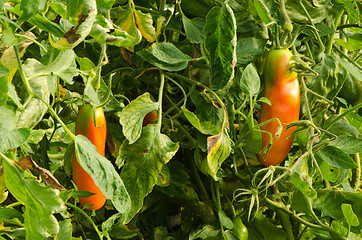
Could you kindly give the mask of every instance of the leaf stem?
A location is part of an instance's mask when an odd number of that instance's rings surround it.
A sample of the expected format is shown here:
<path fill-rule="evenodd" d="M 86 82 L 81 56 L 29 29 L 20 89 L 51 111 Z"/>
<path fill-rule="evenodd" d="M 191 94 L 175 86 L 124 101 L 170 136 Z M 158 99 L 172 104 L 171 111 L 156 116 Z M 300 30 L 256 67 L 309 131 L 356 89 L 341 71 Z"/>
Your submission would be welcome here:
<path fill-rule="evenodd" d="M 357 165 L 357 168 L 352 170 L 352 174 L 351 187 L 356 191 L 360 190 L 359 189 L 361 178 L 361 163 L 359 153 L 356 153 L 351 155 Z"/>
<path fill-rule="evenodd" d="M 160 71 L 160 78 L 161 82 L 160 85 L 158 99 L 159 109 L 158 116 L 159 114 L 157 125 L 158 123 L 159 129 L 161 129 L 162 117 L 162 106 L 163 92 L 165 80 L 165 75 L 163 71 L 161 69 Z"/>
<path fill-rule="evenodd" d="M 347 55 L 341 50 L 337 47 L 338 46 L 333 45 L 333 49 L 337 51 L 339 53 L 351 63 L 357 67 L 361 72 L 362 70 L 362 66 L 361 66 L 355 61 Z"/>
<path fill-rule="evenodd" d="M 75 205 L 71 204 L 72 203 L 65 202 L 65 205 L 74 209 L 80 213 L 89 221 L 96 232 L 100 240 L 104 239 L 102 238 L 102 234 L 97 227 L 92 219 L 81 209 Z"/>
<path fill-rule="evenodd" d="M 310 23 L 314 28 L 315 30 L 317 29 L 314 24 L 311 17 L 310 16 L 302 1 L 299 1 L 299 3 L 306 15 Z M 322 41 L 320 36 L 318 32 L 319 31 L 316 31 L 316 35 L 319 45 L 319 53 L 325 52 L 324 51 L 325 49 L 323 41 Z"/>
<path fill-rule="evenodd" d="M 327 54 L 331 54 L 333 44 L 335 36 L 335 34 L 331 34 L 331 36 L 327 46 L 326 52 Z M 338 27 L 337 27 L 339 23 L 344 12 L 344 9 L 342 9 L 342 11 L 341 9 L 339 13 L 338 11 L 338 14 L 334 22 L 334 31 L 336 31 Z"/>
<path fill-rule="evenodd" d="M 19 50 L 17 46 L 13 46 L 16 57 L 18 63 L 19 71 L 21 78 L 25 86 L 28 93 L 32 96 L 34 95 L 34 93 L 31 87 L 29 82 L 25 76 L 22 66 L 21 59 L 20 60 Z"/>
<path fill-rule="evenodd" d="M 24 38 L 34 43 L 40 47 L 44 52 L 47 52 L 47 49 L 40 43 L 34 39 L 28 36 L 21 34 L 19 34 L 15 33 L 15 36 L 18 37 Z"/>
<path fill-rule="evenodd" d="M 266 197 L 265 199 L 266 203 L 267 203 L 282 211 L 286 213 L 301 223 L 308 227 L 323 231 L 328 231 L 330 234 L 338 239 L 342 240 L 346 240 L 348 239 L 342 236 L 332 228 L 330 226 L 324 225 L 320 225 L 312 223 L 309 222 L 295 214 L 288 209 L 282 204 L 274 201 Z"/>
<path fill-rule="evenodd" d="M 173 79 L 170 77 L 166 75 L 165 74 L 166 79 L 167 79 L 174 83 L 181 91 L 183 93 L 184 99 L 182 107 L 186 107 L 187 99 L 187 95 L 185 91 L 181 85 Z"/>

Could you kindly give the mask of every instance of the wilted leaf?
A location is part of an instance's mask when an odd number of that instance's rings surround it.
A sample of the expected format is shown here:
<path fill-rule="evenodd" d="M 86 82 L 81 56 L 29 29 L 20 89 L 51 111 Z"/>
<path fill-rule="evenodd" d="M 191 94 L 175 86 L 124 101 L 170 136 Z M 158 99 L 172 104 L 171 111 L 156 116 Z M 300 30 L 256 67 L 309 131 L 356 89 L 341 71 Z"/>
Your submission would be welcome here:
<path fill-rule="evenodd" d="M 64 202 L 59 197 L 59 191 L 46 186 L 42 186 L 34 178 L 24 178 L 24 171 L 19 168 L 13 161 L 3 157 L 3 164 L 5 180 L 6 185 L 12 195 L 21 203 L 25 205 L 25 219 L 26 239 L 43 239 L 55 235 L 59 230 L 58 220 L 55 218 L 53 214 L 65 210 Z"/>
<path fill-rule="evenodd" d="M 164 165 L 174 156 L 180 145 L 171 141 L 168 136 L 160 133 L 159 125 L 151 124 L 143 128 L 141 136 L 136 142 L 131 145 L 129 144 L 128 140 L 125 140 L 122 145 L 119 152 L 119 162 L 125 162 L 122 168 L 121 175 L 131 199 L 131 206 L 129 210 L 129 214 L 123 223 L 126 223 L 131 220 L 136 213 L 140 210 L 143 205 L 143 200 L 152 190 L 157 181 L 158 176 Z"/>
<path fill-rule="evenodd" d="M 145 14 L 143 13 L 139 10 L 134 10 L 135 17 L 138 28 L 140 31 L 143 37 L 149 42 L 154 42 L 156 39 L 156 31 L 154 27 L 153 26 L 153 22 L 152 17 L 150 13 Z"/>
<path fill-rule="evenodd" d="M 15 163 L 25 170 L 29 169 L 34 171 L 40 175 L 45 182 L 47 186 L 49 186 L 55 189 L 64 190 L 66 189 L 58 182 L 58 181 L 49 170 L 39 167 L 32 159 L 30 155 L 24 157 Z"/>
<path fill-rule="evenodd" d="M 208 152 L 207 157 L 208 173 L 214 180 L 218 180 L 217 173 L 223 162 L 230 154 L 232 149 L 231 146 L 231 141 L 229 137 L 226 129 L 223 129 L 219 134 L 212 136 L 208 137 L 207 140 L 207 146 Z"/>
<path fill-rule="evenodd" d="M 125 137 L 129 140 L 129 144 L 133 144 L 141 135 L 142 128 L 142 124 L 143 120 L 147 113 L 151 112 L 158 109 L 159 105 L 157 102 L 153 102 L 150 98 L 150 93 L 145 93 L 134 100 L 122 110 L 119 121 L 122 126 L 122 131 Z"/>

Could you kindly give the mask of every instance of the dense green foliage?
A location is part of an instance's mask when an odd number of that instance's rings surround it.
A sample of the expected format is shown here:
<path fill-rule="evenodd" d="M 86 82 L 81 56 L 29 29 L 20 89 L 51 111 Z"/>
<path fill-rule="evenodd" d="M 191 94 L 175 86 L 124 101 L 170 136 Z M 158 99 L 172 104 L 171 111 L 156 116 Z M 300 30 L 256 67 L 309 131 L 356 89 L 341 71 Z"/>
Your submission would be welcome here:
<path fill-rule="evenodd" d="M 311 239 L 362 239 L 362 206 L 360 153 L 362 148 L 362 73 L 362 47 L 361 2 L 348 0 L 228 0 L 57 0 L 0 0 L 1 49 L 0 68 L 0 239 L 9 239 L 246 239 L 254 240 Z M 262 146 L 260 125 L 258 119 L 261 104 L 270 104 L 270 100 L 263 96 L 265 75 L 264 68 L 266 56 L 272 48 L 288 48 L 292 53 L 290 70 L 298 73 L 301 97 L 299 120 L 288 125 L 295 128 L 293 145 L 281 165 L 267 167 L 259 163 L 256 156 L 268 150 Z M 76 115 L 84 104 L 102 107 L 107 121 L 106 153 L 103 157 L 86 137 L 74 134 Z M 80 163 L 108 199 L 104 207 L 93 212 L 81 207 L 79 197 L 88 197 L 90 192 L 78 191 L 72 180 L 72 160 L 75 152 Z M 143 124 L 145 116 L 153 113 L 154 121 Z"/>

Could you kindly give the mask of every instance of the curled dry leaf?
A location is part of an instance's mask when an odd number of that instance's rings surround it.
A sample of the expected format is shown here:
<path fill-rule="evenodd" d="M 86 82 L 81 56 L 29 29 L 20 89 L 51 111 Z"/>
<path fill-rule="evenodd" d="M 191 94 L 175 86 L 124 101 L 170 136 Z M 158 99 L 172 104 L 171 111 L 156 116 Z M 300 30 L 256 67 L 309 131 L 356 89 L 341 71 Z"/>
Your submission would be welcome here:
<path fill-rule="evenodd" d="M 30 155 L 27 155 L 20 160 L 15 163 L 20 166 L 23 170 L 29 169 L 34 171 L 41 175 L 42 179 L 44 179 L 46 185 L 51 187 L 55 189 L 64 190 L 66 190 L 58 181 L 52 174 L 49 170 L 43 168 L 38 166 L 32 159 Z"/>

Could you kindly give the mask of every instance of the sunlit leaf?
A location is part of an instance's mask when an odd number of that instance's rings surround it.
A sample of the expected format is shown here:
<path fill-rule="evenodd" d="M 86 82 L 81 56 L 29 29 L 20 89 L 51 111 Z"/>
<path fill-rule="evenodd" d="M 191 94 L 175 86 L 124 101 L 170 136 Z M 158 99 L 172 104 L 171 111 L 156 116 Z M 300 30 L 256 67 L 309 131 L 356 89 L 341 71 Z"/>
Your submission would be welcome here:
<path fill-rule="evenodd" d="M 59 225 L 57 220 L 53 214 L 58 213 L 65 210 L 64 202 L 59 197 L 59 191 L 39 184 L 36 179 L 24 177 L 24 171 L 22 170 L 10 160 L 6 158 L 3 158 L 3 166 L 6 186 L 14 197 L 21 203 L 25 205 L 25 219 L 26 239 L 41 239 L 55 235 L 59 230 Z"/>
<path fill-rule="evenodd" d="M 188 65 L 188 62 L 192 60 L 192 58 L 180 51 L 176 46 L 171 43 L 165 43 L 155 43 L 150 47 L 137 52 L 136 53 L 148 62 L 164 70 L 177 71 L 185 69 Z"/>
<path fill-rule="evenodd" d="M 142 127 L 142 123 L 145 116 L 148 113 L 158 109 L 159 105 L 157 102 L 153 102 L 150 97 L 150 93 L 145 93 L 134 100 L 122 110 L 119 121 L 122 126 L 122 131 L 125 137 L 129 140 L 129 144 L 133 144 L 141 135 Z"/>
<path fill-rule="evenodd" d="M 353 211 L 352 206 L 349 204 L 342 204 L 341 207 L 343 214 L 345 217 L 349 225 L 354 226 L 358 226 L 360 223 L 358 218 Z"/>
<path fill-rule="evenodd" d="M 209 52 L 210 56 L 211 67 L 212 75 L 211 88 L 216 90 L 224 87 L 234 75 L 234 68 L 237 62 L 236 55 L 236 22 L 234 14 L 231 8 L 225 2 L 220 9 L 220 7 L 215 7 L 211 9 L 206 18 L 206 24 L 204 28 L 204 33 L 206 37 L 205 46 Z"/>
<path fill-rule="evenodd" d="M 153 22 L 152 17 L 150 13 L 146 14 L 143 13 L 139 10 L 135 10 L 134 12 L 137 25 L 143 37 L 149 42 L 154 42 L 156 39 L 156 31 L 154 27 L 153 26 Z"/>
<path fill-rule="evenodd" d="M 333 146 L 327 146 L 318 152 L 317 155 L 325 161 L 332 166 L 339 168 L 346 169 L 357 168 L 357 166 L 353 159 L 347 154 L 341 150 Z"/>
<path fill-rule="evenodd" d="M 82 167 L 91 177 L 95 183 L 101 190 L 106 197 L 111 200 L 116 209 L 125 217 L 126 217 L 130 210 L 130 197 L 121 178 L 110 161 L 98 153 L 95 146 L 85 137 L 82 135 L 76 135 L 75 138 L 75 153 L 78 161 Z"/>
<path fill-rule="evenodd" d="M 201 121 L 194 113 L 183 107 L 181 107 L 182 110 L 185 116 L 192 125 L 203 134 L 211 135 L 215 135 L 219 133 L 221 129 L 210 122 L 206 121 Z"/>
<path fill-rule="evenodd" d="M 223 129 L 219 134 L 212 136 L 208 137 L 207 142 L 208 153 L 207 156 L 207 162 L 209 170 L 208 173 L 214 180 L 218 180 L 217 173 L 220 168 L 225 159 L 230 155 L 232 149 L 231 146 L 232 143 L 229 137 L 226 129 Z"/>
<path fill-rule="evenodd" d="M 119 152 L 120 156 L 119 160 L 126 163 L 122 166 L 121 176 L 131 198 L 131 206 L 129 210 L 130 213 L 124 222 L 130 221 L 135 214 L 140 210 L 143 205 L 143 200 L 152 190 L 157 181 L 158 175 L 162 168 L 176 153 L 179 147 L 178 143 L 173 143 L 168 136 L 160 133 L 159 125 L 151 124 L 143 128 L 141 136 L 136 142 L 131 145 L 129 144 L 128 140 L 125 140 L 122 145 Z"/>

